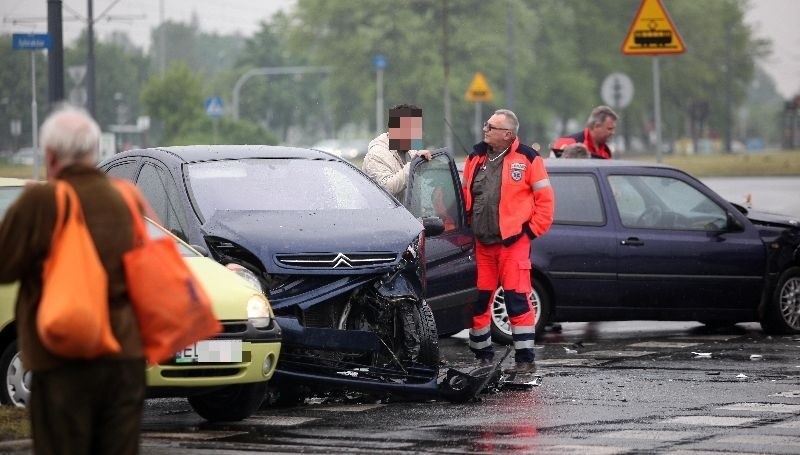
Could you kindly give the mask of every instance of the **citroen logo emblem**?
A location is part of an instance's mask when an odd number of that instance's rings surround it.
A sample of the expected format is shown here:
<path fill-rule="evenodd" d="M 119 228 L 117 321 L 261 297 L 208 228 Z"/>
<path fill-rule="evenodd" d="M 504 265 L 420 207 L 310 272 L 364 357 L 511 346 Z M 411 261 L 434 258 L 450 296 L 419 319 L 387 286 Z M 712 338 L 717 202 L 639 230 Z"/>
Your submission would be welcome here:
<path fill-rule="evenodd" d="M 332 268 L 337 268 L 341 266 L 342 267 L 352 268 L 352 265 L 349 258 L 344 254 L 342 253 L 338 253 L 336 257 L 332 260 L 333 264 Z"/>

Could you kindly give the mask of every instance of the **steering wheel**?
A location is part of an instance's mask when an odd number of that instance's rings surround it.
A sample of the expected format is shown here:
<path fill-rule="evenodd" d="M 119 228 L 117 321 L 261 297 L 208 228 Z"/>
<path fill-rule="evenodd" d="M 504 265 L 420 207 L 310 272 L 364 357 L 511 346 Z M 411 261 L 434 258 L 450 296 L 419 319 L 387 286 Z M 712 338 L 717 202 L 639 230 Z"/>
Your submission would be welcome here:
<path fill-rule="evenodd" d="M 636 225 L 640 227 L 653 227 L 657 225 L 661 218 L 663 214 L 663 210 L 660 206 L 656 205 L 649 205 L 645 210 L 637 219 Z"/>

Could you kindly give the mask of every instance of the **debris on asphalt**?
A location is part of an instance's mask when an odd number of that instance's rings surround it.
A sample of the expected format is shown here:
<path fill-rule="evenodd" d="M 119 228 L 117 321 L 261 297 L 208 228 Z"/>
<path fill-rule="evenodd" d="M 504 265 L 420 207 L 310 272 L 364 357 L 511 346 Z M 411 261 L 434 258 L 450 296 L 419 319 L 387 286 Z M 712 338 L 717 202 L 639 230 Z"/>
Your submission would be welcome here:
<path fill-rule="evenodd" d="M 720 371 L 710 371 L 706 372 L 706 375 L 715 376 L 720 375 Z"/>
<path fill-rule="evenodd" d="M 567 354 L 577 354 L 577 350 L 569 348 L 570 347 L 564 346 L 564 348 Z"/>
<path fill-rule="evenodd" d="M 711 352 L 691 352 L 695 357 L 693 358 L 711 358 L 712 354 Z"/>
<path fill-rule="evenodd" d="M 742 373 L 741 373 L 736 376 L 737 379 L 744 379 L 748 378 L 748 376 Z"/>
<path fill-rule="evenodd" d="M 763 359 L 763 356 L 759 354 L 754 354 L 750 355 L 750 360 L 753 361 L 759 361 Z"/>

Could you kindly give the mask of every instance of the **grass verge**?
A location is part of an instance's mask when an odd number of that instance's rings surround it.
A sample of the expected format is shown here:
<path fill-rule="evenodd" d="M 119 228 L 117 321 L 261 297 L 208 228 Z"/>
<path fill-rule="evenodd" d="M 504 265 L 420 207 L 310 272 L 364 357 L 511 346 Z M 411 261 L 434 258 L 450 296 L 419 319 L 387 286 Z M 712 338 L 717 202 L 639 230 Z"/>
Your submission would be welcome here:
<path fill-rule="evenodd" d="M 4 441 L 31 438 L 29 417 L 26 409 L 7 405 L 2 405 L 0 408 L 0 441 Z"/>

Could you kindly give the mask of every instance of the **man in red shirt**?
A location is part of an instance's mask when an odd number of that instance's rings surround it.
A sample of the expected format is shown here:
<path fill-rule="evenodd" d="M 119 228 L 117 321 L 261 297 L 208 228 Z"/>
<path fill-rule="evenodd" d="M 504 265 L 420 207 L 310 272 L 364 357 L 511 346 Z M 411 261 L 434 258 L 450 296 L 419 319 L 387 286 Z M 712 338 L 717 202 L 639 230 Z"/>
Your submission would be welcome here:
<path fill-rule="evenodd" d="M 591 158 L 604 159 L 612 159 L 612 153 L 608 145 L 615 132 L 618 116 L 609 106 L 599 106 L 593 109 L 586 123 L 586 127 L 583 131 L 557 139 L 553 144 L 552 149 L 556 156 L 560 158 L 560 153 L 567 146 L 576 143 L 581 143 L 585 145 L 589 151 Z"/>

